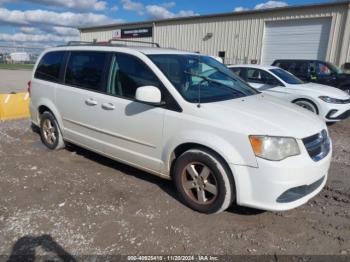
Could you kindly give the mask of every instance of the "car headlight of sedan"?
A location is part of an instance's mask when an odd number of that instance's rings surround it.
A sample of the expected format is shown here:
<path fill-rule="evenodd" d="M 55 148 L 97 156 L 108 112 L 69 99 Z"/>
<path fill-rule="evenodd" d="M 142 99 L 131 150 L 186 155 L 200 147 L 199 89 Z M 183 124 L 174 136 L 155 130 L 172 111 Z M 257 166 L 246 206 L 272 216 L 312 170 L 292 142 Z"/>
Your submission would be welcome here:
<path fill-rule="evenodd" d="M 338 99 L 326 96 L 319 96 L 319 98 L 325 102 L 329 103 L 338 104 L 344 104 L 346 100 Z"/>
<path fill-rule="evenodd" d="M 300 153 L 299 147 L 296 139 L 289 137 L 284 137 L 262 136 L 258 136 L 252 135 L 254 136 L 249 136 L 250 142 L 252 146 L 254 152 L 257 157 L 263 158 L 269 160 L 275 161 L 279 161 L 291 156 L 299 155 Z"/>

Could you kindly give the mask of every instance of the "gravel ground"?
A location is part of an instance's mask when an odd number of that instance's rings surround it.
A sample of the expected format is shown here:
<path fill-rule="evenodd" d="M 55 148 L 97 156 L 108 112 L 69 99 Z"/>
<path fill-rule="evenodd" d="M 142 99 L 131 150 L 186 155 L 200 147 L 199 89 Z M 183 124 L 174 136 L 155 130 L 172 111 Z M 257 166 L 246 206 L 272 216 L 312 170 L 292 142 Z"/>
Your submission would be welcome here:
<path fill-rule="evenodd" d="M 3 93 L 18 92 L 22 92 L 26 91 L 27 86 L 27 82 L 31 79 L 32 71 L 28 70 L 12 70 L 0 69 L 0 94 Z"/>
<path fill-rule="evenodd" d="M 323 191 L 306 205 L 287 212 L 266 212 L 234 206 L 227 211 L 216 215 L 205 215 L 192 211 L 179 202 L 172 183 L 73 146 L 61 151 L 49 151 L 41 143 L 38 135 L 30 130 L 28 120 L 0 122 L 0 254 L 4 255 L 30 253 L 42 254 L 53 253 L 77 255 L 98 254 L 247 254 L 319 254 L 350 254 L 350 120 L 330 126 L 330 130 L 334 145 L 334 156 L 327 185 Z"/>

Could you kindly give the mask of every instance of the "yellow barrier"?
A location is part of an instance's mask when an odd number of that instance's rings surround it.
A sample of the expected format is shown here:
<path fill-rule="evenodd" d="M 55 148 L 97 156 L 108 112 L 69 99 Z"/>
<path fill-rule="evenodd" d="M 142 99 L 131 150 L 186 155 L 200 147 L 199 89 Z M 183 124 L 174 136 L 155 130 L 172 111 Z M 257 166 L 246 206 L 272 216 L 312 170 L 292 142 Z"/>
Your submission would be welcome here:
<path fill-rule="evenodd" d="M 29 94 L 27 93 L 18 93 L 14 94 L 0 94 L 0 120 L 9 120 L 13 119 L 26 118 L 30 116 L 29 109 Z"/>

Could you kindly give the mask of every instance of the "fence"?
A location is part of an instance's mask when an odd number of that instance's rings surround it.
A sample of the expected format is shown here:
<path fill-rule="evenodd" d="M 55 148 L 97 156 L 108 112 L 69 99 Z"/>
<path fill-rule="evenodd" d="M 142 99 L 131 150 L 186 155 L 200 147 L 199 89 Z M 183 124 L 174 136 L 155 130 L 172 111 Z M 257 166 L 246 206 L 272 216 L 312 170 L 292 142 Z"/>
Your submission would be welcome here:
<path fill-rule="evenodd" d="M 30 69 L 36 61 L 38 57 L 45 47 L 17 45 L 13 44 L 0 44 L 0 68 L 6 68 L 15 69 L 17 68 Z"/>

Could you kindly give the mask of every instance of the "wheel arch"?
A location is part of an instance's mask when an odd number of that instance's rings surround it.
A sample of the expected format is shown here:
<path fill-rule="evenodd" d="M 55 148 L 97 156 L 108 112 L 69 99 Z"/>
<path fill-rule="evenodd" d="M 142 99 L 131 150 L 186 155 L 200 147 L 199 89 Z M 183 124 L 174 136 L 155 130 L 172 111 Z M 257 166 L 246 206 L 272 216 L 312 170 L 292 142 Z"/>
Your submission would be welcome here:
<path fill-rule="evenodd" d="M 185 152 L 189 150 L 194 149 L 205 151 L 212 154 L 220 160 L 225 166 L 225 167 L 229 173 L 233 176 L 232 172 L 228 163 L 226 159 L 219 153 L 215 150 L 210 147 L 207 146 L 199 143 L 187 142 L 179 145 L 173 150 L 170 156 L 169 167 L 169 174 L 171 178 L 173 169 L 176 159 L 180 156 Z"/>
<path fill-rule="evenodd" d="M 299 101 L 305 101 L 311 103 L 315 108 L 318 116 L 320 112 L 319 107 L 312 99 L 305 97 L 302 97 L 292 100 L 293 105 L 294 104 Z"/>
<path fill-rule="evenodd" d="M 171 166 L 174 160 L 180 154 L 189 149 L 196 148 L 203 148 L 219 156 L 223 160 L 226 165 L 243 165 L 255 167 L 258 166 L 256 158 L 250 144 L 249 139 L 243 140 L 243 135 L 237 139 L 233 139 L 228 135 L 227 139 L 221 136 L 202 130 L 184 130 L 181 132 L 176 134 L 176 135 L 164 142 L 164 146 L 162 149 L 161 158 L 163 163 L 162 165 L 161 172 L 170 178 L 171 170 Z M 249 148 L 252 150 L 240 150 L 243 148 L 247 149 Z M 238 147 L 235 147 L 235 143 L 239 143 Z"/>
<path fill-rule="evenodd" d="M 48 111 L 52 113 L 58 123 L 61 132 L 63 132 L 63 124 L 61 116 L 59 112 L 54 104 L 51 100 L 45 99 L 43 99 L 37 102 L 38 106 L 37 109 L 38 113 L 37 115 L 38 117 L 37 122 L 39 125 L 40 127 L 40 116 L 46 111 Z"/>

